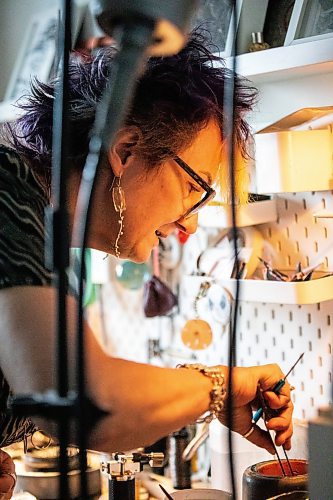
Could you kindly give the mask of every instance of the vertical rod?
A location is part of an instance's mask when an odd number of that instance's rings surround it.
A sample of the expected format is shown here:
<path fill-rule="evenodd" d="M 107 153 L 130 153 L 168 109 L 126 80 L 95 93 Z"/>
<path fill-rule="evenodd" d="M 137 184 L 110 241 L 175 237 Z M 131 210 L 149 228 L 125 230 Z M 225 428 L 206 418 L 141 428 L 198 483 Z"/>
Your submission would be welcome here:
<path fill-rule="evenodd" d="M 287 476 L 287 475 L 283 467 L 283 465 L 277 450 L 277 448 L 272 437 L 268 428 L 267 427 L 265 419 L 265 426 L 268 433 L 270 437 L 271 441 L 273 447 L 279 463 L 283 476 Z"/>
<path fill-rule="evenodd" d="M 229 345 L 228 364 L 229 370 L 227 408 L 228 418 L 227 422 L 228 428 L 229 466 L 232 491 L 233 500 L 237 500 L 237 496 L 233 452 L 233 439 L 232 432 L 233 408 L 232 393 L 233 389 L 232 370 L 236 363 L 236 349 L 237 319 L 240 287 L 239 278 L 239 265 L 238 256 L 237 231 L 236 192 L 234 154 L 235 143 L 234 122 L 234 101 L 236 58 L 237 32 L 237 18 L 238 0 L 229 0 L 228 6 L 231 10 L 232 36 L 232 47 L 231 51 L 232 63 L 231 72 L 229 78 L 225 81 L 224 88 L 223 108 L 225 117 L 223 127 L 223 134 L 227 149 L 227 156 L 228 170 L 230 182 L 233 245 L 236 273 L 236 277 L 235 298 L 233 312 L 229 332 Z"/>
<path fill-rule="evenodd" d="M 53 227 L 51 256 L 52 268 L 56 275 L 57 281 L 57 309 L 56 313 L 57 319 L 56 355 L 57 369 L 57 385 L 58 395 L 65 398 L 68 394 L 68 360 L 67 337 L 67 309 L 66 305 L 67 289 L 67 275 L 66 270 L 69 263 L 69 245 L 66 183 L 68 140 L 67 114 L 68 110 L 68 72 L 69 54 L 71 46 L 71 0 L 63 0 L 61 21 L 59 23 L 58 49 L 59 65 L 57 73 L 58 81 L 55 87 L 53 123 L 52 172 L 52 200 L 53 210 L 52 217 Z M 69 438 L 67 418 L 59 416 L 58 424 L 60 449 L 60 498 L 64 500 L 69 499 L 69 493 L 67 473 L 68 469 L 67 456 L 67 445 Z"/>
<path fill-rule="evenodd" d="M 294 473 L 292 469 L 291 464 L 288 457 L 284 446 L 282 446 L 283 451 L 285 456 L 285 458 L 287 462 L 291 475 L 294 475 Z"/>

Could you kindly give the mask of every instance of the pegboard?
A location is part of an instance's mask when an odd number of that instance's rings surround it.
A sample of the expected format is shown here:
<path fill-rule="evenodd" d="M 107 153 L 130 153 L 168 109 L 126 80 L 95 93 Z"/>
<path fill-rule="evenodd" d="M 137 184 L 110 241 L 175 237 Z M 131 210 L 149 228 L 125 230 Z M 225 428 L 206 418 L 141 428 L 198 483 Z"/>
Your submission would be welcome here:
<path fill-rule="evenodd" d="M 331 399 L 332 388 L 333 300 L 306 306 L 241 302 L 239 310 L 237 338 L 237 364 L 246 366 L 278 362 L 285 373 L 304 350 L 305 355 L 302 361 L 289 377 L 290 382 L 296 388 L 293 394 L 296 418 L 308 420 L 315 416 L 319 407 L 327 404 Z M 212 344 L 204 351 L 192 351 L 181 343 L 180 331 L 186 320 L 194 316 L 193 303 L 200 284 L 200 278 L 191 276 L 196 270 L 196 262 L 199 255 L 216 236 L 218 231 L 199 228 L 198 232 L 190 238 L 184 247 L 181 267 L 173 272 L 164 273 L 164 278 L 176 290 L 179 284 L 179 312 L 172 317 L 149 319 L 144 317 L 142 307 L 142 290 L 128 291 L 114 281 L 103 287 L 103 304 L 109 351 L 115 355 L 138 361 L 149 360 L 148 339 L 158 340 L 161 353 L 149 358 L 155 364 L 174 366 L 178 363 L 191 360 L 208 364 L 227 363 L 228 351 L 228 331 L 209 317 L 209 311 L 202 314 L 210 323 L 214 332 Z M 294 269 L 299 262 L 307 266 L 321 263 L 320 270 L 333 271 L 333 219 L 315 219 L 313 214 L 324 209 L 333 212 L 333 202 L 332 191 L 278 195 L 278 220 L 273 223 L 263 224 L 257 227 L 268 244 L 266 250 L 275 266 L 285 269 Z M 277 297 L 277 301 L 283 302 L 283 297 Z M 115 266 L 114 259 L 110 259 L 111 265 Z"/>
<path fill-rule="evenodd" d="M 301 353 L 306 352 L 303 360 L 289 377 L 290 382 L 297 389 L 292 393 L 295 406 L 295 417 L 308 420 L 315 416 L 319 407 L 327 404 L 331 399 L 333 357 L 332 353 L 333 335 L 333 300 L 304 306 L 283 304 L 283 296 L 277 298 L 277 304 L 240 302 L 237 335 L 237 363 L 243 366 L 256 365 L 266 363 L 279 363 L 284 371 L 288 371 Z M 333 211 L 333 201 L 332 192 L 321 192 L 281 194 L 277 196 L 278 218 L 276 222 L 257 226 L 267 243 L 265 247 L 265 256 L 270 258 L 275 266 L 281 269 L 295 269 L 300 261 L 303 267 L 320 264 L 319 270 L 333 271 L 333 241 L 332 237 L 333 219 L 317 219 L 312 215 L 321 210 Z M 221 332 L 221 327 L 217 323 L 214 327 L 214 342 L 206 352 L 197 352 L 196 357 L 204 362 L 225 363 L 227 358 L 227 332 Z M 182 290 L 182 311 L 184 319 L 194 313 L 191 309 L 199 284 L 193 285 L 196 278 L 186 277 L 187 285 L 183 283 Z M 185 261 L 188 275 L 195 271 L 195 262 L 202 249 L 203 238 L 199 236 L 192 240 L 192 248 L 187 248 Z"/>
<path fill-rule="evenodd" d="M 333 304 L 331 300 L 323 303 L 304 306 L 279 304 L 241 303 L 239 310 L 237 340 L 237 363 L 243 366 L 277 362 L 286 372 L 303 350 L 305 355 L 301 363 L 290 376 L 290 383 L 296 387 L 293 396 L 295 407 L 295 417 L 308 420 L 316 415 L 318 407 L 325 405 L 331 398 L 332 386 Z M 142 290 L 128 291 L 115 281 L 104 286 L 102 292 L 108 351 L 115 355 L 144 362 L 148 360 L 148 339 L 158 339 L 162 352 L 161 356 L 155 355 L 151 361 L 157 364 L 173 366 L 180 362 L 194 360 L 209 364 L 226 363 L 228 350 L 228 332 L 208 317 L 204 318 L 210 322 L 214 332 L 213 343 L 205 351 L 192 351 L 182 344 L 179 332 L 187 319 L 194 316 L 193 303 L 201 281 L 190 276 L 195 271 L 198 256 L 217 232 L 200 229 L 197 234 L 192 236 L 184 248 L 181 268 L 168 279 L 171 284 L 179 281 L 180 310 L 173 318 L 144 318 L 142 307 Z M 256 226 L 269 244 L 269 250 L 275 266 L 292 270 L 300 261 L 304 267 L 322 262 L 321 269 L 329 271 L 333 269 L 333 256 L 332 221 L 328 219 L 314 219 L 313 214 L 323 209 L 333 212 L 333 198 L 331 192 L 307 193 L 278 195 L 278 218 L 277 222 Z M 110 259 L 111 268 L 116 262 Z"/>
<path fill-rule="evenodd" d="M 98 299 L 96 303 L 89 307 L 87 316 L 90 323 L 107 352 L 114 356 L 132 360 L 139 362 L 148 362 L 148 338 L 153 337 L 159 334 L 159 323 L 154 319 L 146 319 L 143 312 L 143 288 L 136 290 L 130 290 L 121 285 L 116 279 L 116 266 L 121 262 L 110 255 L 107 260 L 108 275 L 109 279 L 107 283 L 100 286 L 97 296 Z"/>

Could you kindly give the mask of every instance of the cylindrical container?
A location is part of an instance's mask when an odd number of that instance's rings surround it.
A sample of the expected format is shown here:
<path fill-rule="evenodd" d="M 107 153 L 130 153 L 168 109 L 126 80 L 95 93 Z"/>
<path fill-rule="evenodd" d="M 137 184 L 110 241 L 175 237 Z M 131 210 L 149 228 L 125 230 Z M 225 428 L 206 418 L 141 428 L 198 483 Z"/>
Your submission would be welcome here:
<path fill-rule="evenodd" d="M 60 450 L 59 446 L 54 445 L 46 449 L 32 449 L 22 456 L 27 471 L 37 472 L 58 472 L 59 468 Z M 75 447 L 68 447 L 67 450 L 68 470 L 79 470 L 79 449 Z"/>
<path fill-rule="evenodd" d="M 191 488 L 191 461 L 184 461 L 182 457 L 184 451 L 189 442 L 189 435 L 188 431 L 185 427 L 171 434 L 169 438 L 169 459 L 170 475 L 175 489 L 186 489 Z"/>
<path fill-rule="evenodd" d="M 14 492 L 27 491 L 40 500 L 52 500 L 59 499 L 59 481 L 60 473 L 56 471 L 50 471 L 51 463 L 48 463 L 48 469 L 41 471 L 36 470 L 40 466 L 38 457 L 36 456 L 36 462 L 29 462 L 31 467 L 32 463 L 36 466 L 35 469 L 27 470 L 24 459 L 15 459 L 15 465 L 17 477 L 17 484 Z M 98 452 L 88 451 L 87 454 L 88 465 L 86 473 L 88 492 L 88 498 L 99 498 L 101 490 L 101 483 L 100 464 L 101 460 L 105 460 L 105 455 Z M 70 470 L 68 473 L 69 499 L 75 499 L 80 498 L 80 483 L 81 477 L 80 470 Z M 49 451 L 49 459 L 54 458 L 54 454 Z"/>
<path fill-rule="evenodd" d="M 123 481 L 121 478 L 109 478 L 109 500 L 135 500 L 135 476 L 134 476 Z"/>
<path fill-rule="evenodd" d="M 243 475 L 243 500 L 265 500 L 283 493 L 287 493 L 300 490 L 301 491 L 307 490 L 308 482 L 308 473 L 307 475 L 308 466 L 306 460 L 289 459 L 293 474 L 291 474 L 288 464 L 286 460 L 282 460 L 282 465 L 286 475 L 283 475 L 279 462 L 275 460 L 257 463 L 247 468 Z"/>

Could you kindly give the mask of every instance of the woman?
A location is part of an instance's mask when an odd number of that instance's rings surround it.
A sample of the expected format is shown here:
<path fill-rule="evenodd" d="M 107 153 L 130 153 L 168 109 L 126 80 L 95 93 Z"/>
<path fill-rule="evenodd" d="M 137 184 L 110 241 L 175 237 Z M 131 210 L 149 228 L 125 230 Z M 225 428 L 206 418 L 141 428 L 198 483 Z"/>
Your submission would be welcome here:
<path fill-rule="evenodd" d="M 223 119 L 223 85 L 230 74 L 222 67 L 215 67 L 216 60 L 205 46 L 205 40 L 196 32 L 179 55 L 166 58 L 152 58 L 140 80 L 124 126 L 118 133 L 100 170 L 94 195 L 88 246 L 137 262 L 147 261 L 153 247 L 177 228 L 193 234 L 197 227 L 197 211 L 213 194 L 211 186 L 218 177 L 218 169 L 223 153 L 222 123 Z M 52 277 L 43 264 L 44 243 L 43 210 L 49 201 L 53 85 L 34 84 L 32 96 L 24 106 L 26 114 L 6 130 L 6 139 L 12 149 L 1 147 L 0 176 L 1 233 L 0 244 L 0 367 L 14 394 L 42 391 L 55 386 L 54 348 L 54 289 L 50 286 Z M 223 406 L 228 376 L 227 366 L 220 366 L 212 370 L 193 367 L 178 369 L 160 368 L 113 358 L 105 354 L 86 324 L 87 390 L 91 401 L 107 415 L 89 430 L 88 444 L 90 448 L 112 451 L 146 445 L 195 420 L 208 411 L 224 423 L 227 418 Z M 251 423 L 252 409 L 256 404 L 258 383 L 264 392 L 267 405 L 279 411 L 268 423 L 268 428 L 276 431 L 275 443 L 290 450 L 292 431 L 290 389 L 287 382 L 278 396 L 269 390 L 283 375 L 277 364 L 235 369 L 232 394 L 235 411 L 233 428 L 252 442 L 274 453 L 269 434 Z M 70 68 L 70 163 L 68 186 L 70 224 L 72 229 L 75 204 L 96 104 L 107 81 L 107 66 L 114 53 L 110 48 L 90 60 L 72 60 Z M 243 117 L 254 101 L 255 91 L 238 78 L 235 90 L 235 132 L 238 145 L 245 155 L 248 129 Z M 34 431 L 30 420 L 13 421 L 3 410 L 0 431 L 0 447 Z M 68 294 L 70 367 L 74 371 L 73 341 L 74 336 L 75 298 Z M 70 372 L 70 388 L 74 387 L 73 376 Z"/>

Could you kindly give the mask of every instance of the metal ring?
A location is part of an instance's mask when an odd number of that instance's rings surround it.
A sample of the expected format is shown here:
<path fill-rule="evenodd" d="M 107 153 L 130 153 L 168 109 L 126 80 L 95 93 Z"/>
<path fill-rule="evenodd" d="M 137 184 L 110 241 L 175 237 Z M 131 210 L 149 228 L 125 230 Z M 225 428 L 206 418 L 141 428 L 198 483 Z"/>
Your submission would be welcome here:
<path fill-rule="evenodd" d="M 249 438 L 247 437 L 251 436 L 255 429 L 255 425 L 251 425 L 250 429 L 244 434 L 243 435 L 244 438 Z"/>

